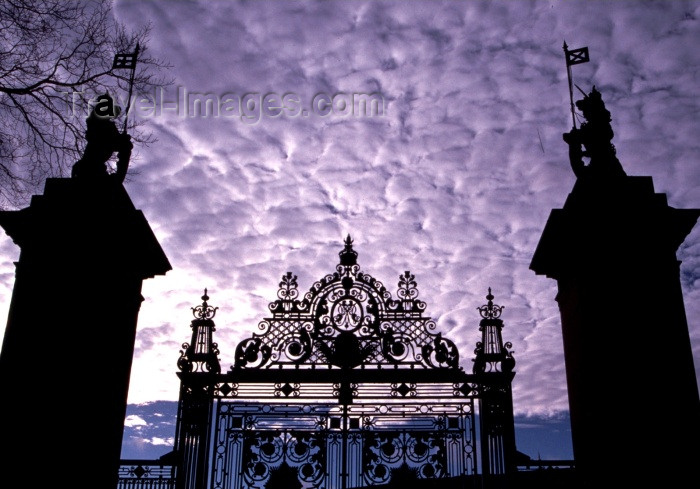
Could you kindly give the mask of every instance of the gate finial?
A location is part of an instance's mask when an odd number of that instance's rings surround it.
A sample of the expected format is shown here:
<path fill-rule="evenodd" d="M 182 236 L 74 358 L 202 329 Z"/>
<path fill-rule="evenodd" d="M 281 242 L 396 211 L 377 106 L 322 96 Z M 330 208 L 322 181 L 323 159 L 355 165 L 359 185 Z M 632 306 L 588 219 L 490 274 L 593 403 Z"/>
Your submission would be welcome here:
<path fill-rule="evenodd" d="M 345 246 L 343 250 L 339 253 L 340 261 L 340 265 L 347 266 L 353 266 L 357 264 L 357 259 L 358 253 L 353 249 L 352 245 L 353 241 L 349 233 L 344 242 Z"/>
<path fill-rule="evenodd" d="M 194 318 L 191 323 L 192 333 L 191 343 L 183 343 L 180 357 L 177 364 L 180 370 L 184 372 L 194 372 L 219 373 L 221 369 L 218 357 L 219 353 L 218 344 L 213 341 L 213 333 L 216 329 L 213 319 L 218 307 L 213 307 L 208 304 L 209 297 L 207 293 L 207 289 L 204 289 L 204 294 L 201 298 L 202 304 L 192 308 Z"/>

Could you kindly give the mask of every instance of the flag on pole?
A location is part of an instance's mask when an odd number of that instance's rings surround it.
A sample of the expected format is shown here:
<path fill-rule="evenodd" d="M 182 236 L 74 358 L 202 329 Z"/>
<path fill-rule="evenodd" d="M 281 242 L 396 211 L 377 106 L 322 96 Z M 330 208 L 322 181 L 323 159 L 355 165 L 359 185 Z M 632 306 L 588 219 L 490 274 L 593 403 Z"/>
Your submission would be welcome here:
<path fill-rule="evenodd" d="M 588 47 L 584 47 L 576 49 L 569 50 L 565 41 L 563 47 L 565 54 L 570 98 L 570 100 L 573 128 L 576 129 L 576 118 L 575 107 L 573 97 L 573 86 L 571 68 L 572 65 L 585 63 L 590 61 L 589 56 Z"/>
<path fill-rule="evenodd" d="M 590 61 L 589 56 L 588 47 L 585 47 L 572 50 L 565 50 L 566 54 L 566 60 L 567 66 L 570 66 L 578 64 L 585 63 Z"/>
<path fill-rule="evenodd" d="M 115 55 L 113 63 L 112 69 L 130 69 L 131 71 L 129 81 L 129 91 L 127 101 L 126 111 L 124 117 L 123 133 L 126 133 L 128 114 L 130 106 L 135 74 L 135 70 L 139 53 L 140 47 L 138 42 L 133 53 L 119 53 Z"/>
<path fill-rule="evenodd" d="M 113 65 L 112 69 L 134 69 L 136 64 L 137 54 L 135 51 L 134 53 L 120 54 L 116 54 L 114 58 Z"/>

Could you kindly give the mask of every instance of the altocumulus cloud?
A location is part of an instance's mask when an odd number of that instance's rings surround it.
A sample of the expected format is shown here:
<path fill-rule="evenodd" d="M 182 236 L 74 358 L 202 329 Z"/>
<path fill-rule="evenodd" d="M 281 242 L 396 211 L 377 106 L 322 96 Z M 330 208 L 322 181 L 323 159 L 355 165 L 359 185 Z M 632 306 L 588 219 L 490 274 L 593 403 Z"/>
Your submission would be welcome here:
<path fill-rule="evenodd" d="M 175 430 L 175 419 L 177 411 L 177 403 L 165 401 L 129 405 L 124 426 L 124 433 L 122 445 L 122 458 L 155 459 L 170 451 L 173 445 Z"/>
<path fill-rule="evenodd" d="M 175 84 L 164 96 L 174 101 L 179 89 L 209 94 L 294 93 L 306 109 L 316 94 L 380 93 L 384 100 L 382 116 L 327 114 L 263 116 L 255 125 L 236 117 L 189 117 L 170 112 L 144 120 L 159 142 L 139 151 L 127 189 L 138 207 L 144 211 L 175 270 L 145 283 L 129 402 L 177 400 L 178 382 L 174 373 L 180 342 L 189 340 L 189 312 L 207 286 L 213 305 L 219 306 L 216 335 L 224 368 L 231 364 L 236 343 L 253 332 L 275 294 L 280 275 L 289 270 L 298 275 L 301 290 L 334 269 L 344 235 L 351 233 L 363 269 L 394 290 L 399 274 L 410 268 L 440 330 L 458 343 L 464 368 L 470 371 L 472 351 L 479 338 L 477 306 L 484 304 L 487 287 L 492 287 L 498 303 L 506 306 L 504 336 L 513 343 L 517 362 L 513 399 L 519 415 L 555 415 L 568 409 L 555 282 L 530 272 L 528 265 L 551 208 L 561 207 L 574 182 L 562 136 L 571 126 L 562 45 L 589 46 L 592 62 L 574 67 L 575 82 L 587 90 L 595 83 L 612 113 L 618 155 L 629 175 L 653 175 L 656 191 L 666 193 L 672 207 L 700 206 L 700 150 L 696 132 L 698 107 L 698 2 L 682 2 L 418 1 L 412 2 L 151 2 L 118 1 L 116 14 L 130 24 L 153 22 L 151 50 L 174 63 Z M 698 225 L 678 253 L 696 363 L 700 367 L 700 235 Z M 4 304 L 9 304 L 15 250 L 5 239 L 0 267 Z M 173 433 L 141 437 L 153 442 Z"/>

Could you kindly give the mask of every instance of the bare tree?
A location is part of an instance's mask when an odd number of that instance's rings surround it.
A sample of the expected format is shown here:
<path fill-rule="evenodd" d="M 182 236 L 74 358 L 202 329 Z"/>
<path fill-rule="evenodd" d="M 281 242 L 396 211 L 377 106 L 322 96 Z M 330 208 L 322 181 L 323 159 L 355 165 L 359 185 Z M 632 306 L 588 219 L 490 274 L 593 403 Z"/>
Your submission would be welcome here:
<path fill-rule="evenodd" d="M 91 102 L 99 95 L 107 92 L 125 100 L 128 87 L 130 70 L 113 69 L 114 54 L 133 52 L 138 42 L 140 49 L 134 80 L 134 90 L 137 94 L 169 83 L 160 74 L 168 66 L 164 61 L 150 57 L 147 51 L 149 26 L 132 31 L 115 19 L 109 0 L 66 1 L 62 0 L 1 0 L 0 5 L 0 207 L 15 207 L 26 202 L 27 197 L 36 191 L 47 177 L 68 175 L 72 164 L 80 157 L 84 145 L 85 119 Z M 129 132 L 135 141 L 147 144 L 152 140 L 130 119 Z"/>

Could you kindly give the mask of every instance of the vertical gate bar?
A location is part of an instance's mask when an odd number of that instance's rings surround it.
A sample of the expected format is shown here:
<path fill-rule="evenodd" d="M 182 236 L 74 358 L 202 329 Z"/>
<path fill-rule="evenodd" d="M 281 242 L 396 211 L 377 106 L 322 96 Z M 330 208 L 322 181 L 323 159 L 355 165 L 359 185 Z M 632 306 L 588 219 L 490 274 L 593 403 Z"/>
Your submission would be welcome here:
<path fill-rule="evenodd" d="M 341 472 L 342 489 L 347 489 L 348 476 L 347 463 L 348 449 L 347 451 L 348 435 L 348 406 L 344 402 L 343 407 L 342 423 L 343 421 L 342 430 L 342 445 L 341 449 L 342 463 L 342 474 Z"/>

